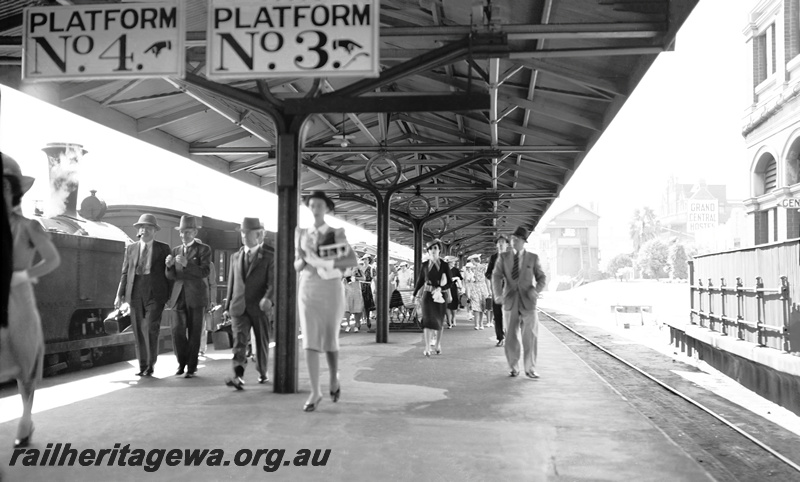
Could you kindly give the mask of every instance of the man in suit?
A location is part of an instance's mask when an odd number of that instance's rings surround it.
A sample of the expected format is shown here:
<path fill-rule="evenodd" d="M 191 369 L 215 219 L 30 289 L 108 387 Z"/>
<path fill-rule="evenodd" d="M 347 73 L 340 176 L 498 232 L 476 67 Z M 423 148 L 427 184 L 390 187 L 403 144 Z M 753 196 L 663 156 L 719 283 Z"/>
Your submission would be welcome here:
<path fill-rule="evenodd" d="M 492 304 L 492 311 L 497 342 L 495 346 L 500 347 L 504 346 L 504 341 L 505 337 L 503 321 L 503 311 L 502 304 L 498 302 L 496 298 L 493 297 Z M 497 252 L 491 255 L 488 264 L 485 276 L 487 280 L 491 281 L 494 268 L 499 255 L 508 249 L 508 240 L 505 235 L 499 235 L 496 239 Z"/>
<path fill-rule="evenodd" d="M 211 248 L 195 239 L 198 231 L 196 218 L 192 216 L 181 216 L 179 226 L 174 229 L 179 230 L 182 244 L 172 248 L 172 253 L 166 257 L 166 277 L 174 282 L 172 293 L 167 307 L 176 311 L 176 316 L 173 321 L 172 332 L 173 346 L 179 365 L 176 375 L 183 375 L 186 369 L 185 378 L 193 378 L 196 374 L 203 321 L 203 313 L 208 307 L 208 290 L 205 280 L 210 272 Z"/>
<path fill-rule="evenodd" d="M 518 227 L 511 236 L 512 250 L 500 253 L 492 274 L 492 284 L 495 300 L 503 305 L 503 318 L 506 324 L 506 334 L 505 353 L 510 369 L 510 376 L 515 377 L 519 375 L 520 343 L 520 333 L 522 338 L 522 355 L 525 374 L 530 378 L 539 378 L 535 370 L 538 339 L 538 317 L 536 309 L 538 295 L 545 286 L 546 277 L 541 268 L 537 254 L 525 251 L 525 244 L 529 234 L 525 227 Z"/>
<path fill-rule="evenodd" d="M 225 380 L 227 385 L 241 391 L 245 383 L 243 379 L 247 358 L 246 354 L 252 328 L 255 338 L 256 368 L 259 374 L 258 383 L 266 383 L 269 379 L 267 372 L 269 349 L 269 322 L 267 314 L 273 305 L 274 279 L 274 260 L 272 255 L 266 251 L 263 244 L 264 236 L 264 229 L 258 218 L 245 217 L 239 229 L 243 244 L 242 248 L 231 256 L 224 316 L 230 316 L 232 320 L 231 326 L 234 340 L 232 361 L 234 376 Z"/>
<path fill-rule="evenodd" d="M 154 367 L 159 351 L 159 335 L 163 310 L 169 294 L 169 282 L 165 273 L 165 259 L 170 253 L 169 246 L 154 239 L 156 231 L 161 230 L 154 215 L 143 213 L 134 225 L 137 229 L 138 242 L 132 244 L 127 247 L 122 267 L 122 272 L 115 302 L 116 309 L 126 301 L 130 307 L 130 313 L 140 371 L 135 375 L 140 376 L 152 376 Z"/>

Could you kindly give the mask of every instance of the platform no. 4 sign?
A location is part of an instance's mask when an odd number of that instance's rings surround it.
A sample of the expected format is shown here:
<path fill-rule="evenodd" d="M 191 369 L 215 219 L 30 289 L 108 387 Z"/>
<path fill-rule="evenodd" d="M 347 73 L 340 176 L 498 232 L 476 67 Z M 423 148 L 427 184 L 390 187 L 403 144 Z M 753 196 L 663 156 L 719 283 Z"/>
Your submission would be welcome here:
<path fill-rule="evenodd" d="M 27 80 L 50 80 L 182 76 L 184 69 L 184 52 L 183 41 L 185 37 L 183 1 L 174 0 L 155 3 L 123 3 L 100 5 L 37 7 L 26 8 L 24 13 L 23 64 L 23 78 Z"/>
<path fill-rule="evenodd" d="M 316 77 L 345 76 L 374 77 L 379 75 L 378 52 L 379 11 L 378 0 L 211 0 L 208 19 L 206 61 L 208 77 L 212 79 L 265 77 Z"/>

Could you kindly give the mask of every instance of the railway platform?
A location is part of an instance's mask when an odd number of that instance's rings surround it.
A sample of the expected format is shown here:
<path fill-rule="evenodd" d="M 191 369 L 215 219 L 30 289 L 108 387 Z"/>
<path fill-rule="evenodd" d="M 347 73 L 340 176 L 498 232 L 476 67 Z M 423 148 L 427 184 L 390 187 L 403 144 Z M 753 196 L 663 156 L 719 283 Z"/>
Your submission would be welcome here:
<path fill-rule="evenodd" d="M 245 391 L 235 391 L 222 383 L 230 371 L 230 351 L 209 351 L 194 379 L 173 376 L 177 365 L 171 353 L 161 354 L 153 378 L 137 379 L 134 364 L 121 363 L 45 379 L 36 394 L 32 450 L 16 455 L 12 447 L 19 410 L 19 399 L 13 386 L 0 391 L 0 469 L 4 480 L 256 480 L 266 478 L 284 480 L 712 480 L 700 463 L 670 440 L 659 427 L 630 404 L 546 328 L 540 327 L 538 369 L 541 379 L 509 378 L 503 349 L 495 346 L 492 329 L 475 331 L 462 312 L 456 328 L 444 331 L 441 355 L 424 358 L 421 333 L 390 333 L 389 344 L 375 344 L 373 333 L 342 333 L 340 359 L 341 400 L 334 404 L 327 395 L 315 413 L 301 411 L 309 392 L 305 363 L 300 360 L 300 394 L 275 394 L 270 383 L 258 385 L 253 365 L 248 366 Z M 58 443 L 80 452 L 95 450 L 88 465 L 60 466 L 41 463 L 45 451 L 55 452 Z M 185 466 L 186 450 L 209 450 L 200 464 Z M 305 466 L 298 457 L 305 449 L 312 454 Z M 322 368 L 323 389 L 327 391 L 327 370 Z M 169 459 L 169 451 L 180 449 L 180 457 Z M 102 449 L 110 449 L 98 464 L 97 457 Z M 114 449 L 115 462 L 108 463 Z M 141 456 L 137 467 L 135 453 Z"/>

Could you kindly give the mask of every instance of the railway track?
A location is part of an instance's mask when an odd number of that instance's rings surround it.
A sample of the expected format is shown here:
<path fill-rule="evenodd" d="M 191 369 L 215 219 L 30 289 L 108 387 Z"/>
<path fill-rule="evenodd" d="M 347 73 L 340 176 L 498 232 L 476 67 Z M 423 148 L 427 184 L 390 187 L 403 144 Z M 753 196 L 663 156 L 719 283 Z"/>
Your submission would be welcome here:
<path fill-rule="evenodd" d="M 563 342 L 627 401 L 662 430 L 672 440 L 706 468 L 710 476 L 721 481 L 800 480 L 800 437 L 712 393 L 697 387 L 673 371 L 677 368 L 674 360 L 640 345 L 622 344 L 606 331 L 588 326 L 581 326 L 580 331 L 575 329 L 578 319 L 552 310 L 540 311 L 540 322 Z"/>

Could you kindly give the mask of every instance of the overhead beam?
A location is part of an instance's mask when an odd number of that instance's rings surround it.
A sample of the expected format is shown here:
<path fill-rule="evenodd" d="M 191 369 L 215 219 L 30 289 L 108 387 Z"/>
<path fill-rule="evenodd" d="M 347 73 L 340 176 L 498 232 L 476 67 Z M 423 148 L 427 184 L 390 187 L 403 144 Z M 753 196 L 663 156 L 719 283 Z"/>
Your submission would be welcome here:
<path fill-rule="evenodd" d="M 327 94 L 320 97 L 309 99 L 284 99 L 286 113 L 291 115 L 302 114 L 344 113 L 407 112 L 457 112 L 479 110 L 488 110 L 490 103 L 487 95 L 478 93 L 439 95 L 410 95 L 406 96 L 384 95 L 375 95 L 360 97 L 351 97 L 337 93 L 336 95 Z"/>
<path fill-rule="evenodd" d="M 195 105 L 171 114 L 161 117 L 146 117 L 137 119 L 137 129 L 141 132 L 145 132 L 165 126 L 188 118 L 199 113 L 205 113 L 211 108 L 203 103 L 199 105 Z"/>

